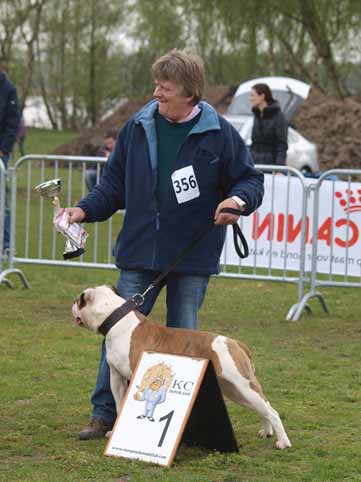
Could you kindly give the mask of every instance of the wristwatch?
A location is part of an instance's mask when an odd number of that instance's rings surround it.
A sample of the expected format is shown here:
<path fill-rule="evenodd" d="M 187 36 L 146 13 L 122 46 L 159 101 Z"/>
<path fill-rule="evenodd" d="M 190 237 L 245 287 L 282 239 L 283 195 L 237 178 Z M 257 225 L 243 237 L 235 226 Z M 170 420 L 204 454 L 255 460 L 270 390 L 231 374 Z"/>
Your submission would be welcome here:
<path fill-rule="evenodd" d="M 231 196 L 231 199 L 235 201 L 238 206 L 238 207 L 242 213 L 244 211 L 246 207 L 246 203 L 239 197 L 234 195 L 235 196 Z"/>

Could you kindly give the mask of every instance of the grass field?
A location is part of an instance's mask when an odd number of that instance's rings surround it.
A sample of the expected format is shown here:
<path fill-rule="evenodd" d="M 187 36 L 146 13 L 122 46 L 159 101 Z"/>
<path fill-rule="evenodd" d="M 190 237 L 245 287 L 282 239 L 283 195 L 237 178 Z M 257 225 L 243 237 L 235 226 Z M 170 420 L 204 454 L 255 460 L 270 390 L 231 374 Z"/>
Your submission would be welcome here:
<path fill-rule="evenodd" d="M 79 134 L 69 131 L 55 131 L 46 129 L 32 128 L 27 128 L 25 143 L 25 154 L 48 154 L 56 147 L 71 140 Z M 20 154 L 16 143 L 12 158 L 16 159 L 20 157 Z"/>
<path fill-rule="evenodd" d="M 116 283 L 117 271 L 103 270 L 23 265 L 23 269 L 31 284 L 31 290 L 24 290 L 16 278 L 14 291 L 0 284 L 0 314 L 1 326 L 0 349 L 1 386 L 0 393 L 0 480 L 10 482 L 84 482 L 194 482 L 361 481 L 361 448 L 360 421 L 361 383 L 360 316 L 359 289 L 323 289 L 332 314 L 326 316 L 314 302 L 314 314 L 295 323 L 284 321 L 284 317 L 295 298 L 295 287 L 290 285 L 212 278 L 200 316 L 200 328 L 231 336 L 247 343 L 253 351 L 257 374 L 271 403 L 279 412 L 293 445 L 292 449 L 280 452 L 274 448 L 275 439 L 261 440 L 256 436 L 261 422 L 256 414 L 231 403 L 227 405 L 240 449 L 239 454 L 222 454 L 197 448 L 180 448 L 171 469 L 150 464 L 103 456 L 105 440 L 79 442 L 77 434 L 87 422 L 90 414 L 89 398 L 95 382 L 101 337 L 75 327 L 71 319 L 71 302 L 86 286 Z M 152 317 L 162 323 L 165 318 L 164 293 L 153 310 Z M 49 146 L 60 141 L 47 132 Z"/>

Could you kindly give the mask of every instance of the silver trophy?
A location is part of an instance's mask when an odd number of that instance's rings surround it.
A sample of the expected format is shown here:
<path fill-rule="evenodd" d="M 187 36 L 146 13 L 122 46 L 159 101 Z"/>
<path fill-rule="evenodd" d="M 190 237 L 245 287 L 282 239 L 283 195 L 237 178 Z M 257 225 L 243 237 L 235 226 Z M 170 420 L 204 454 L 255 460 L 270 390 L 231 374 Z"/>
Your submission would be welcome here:
<path fill-rule="evenodd" d="M 54 213 L 53 223 L 57 231 L 64 235 L 66 239 L 66 246 L 63 255 L 63 259 L 70 259 L 82 255 L 84 252 L 84 247 L 86 239 L 88 235 L 81 225 L 76 223 L 72 224 L 69 224 L 68 215 L 64 210 L 60 215 L 60 202 L 58 196 L 61 190 L 61 179 L 53 179 L 44 182 L 35 187 L 35 190 L 40 193 L 41 196 L 48 197 L 53 199 Z"/>

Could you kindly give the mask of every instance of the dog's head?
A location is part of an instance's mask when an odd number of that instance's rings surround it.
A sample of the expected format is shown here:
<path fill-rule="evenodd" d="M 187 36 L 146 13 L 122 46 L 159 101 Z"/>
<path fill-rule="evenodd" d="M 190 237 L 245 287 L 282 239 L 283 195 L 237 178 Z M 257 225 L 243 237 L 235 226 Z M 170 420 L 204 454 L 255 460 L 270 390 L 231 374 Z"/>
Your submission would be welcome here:
<path fill-rule="evenodd" d="M 114 289 L 104 285 L 93 288 L 88 288 L 81 293 L 74 302 L 72 308 L 72 312 L 75 323 L 79 326 L 87 328 L 97 333 L 99 327 L 108 316 L 117 308 L 124 303 L 123 299 L 117 295 Z"/>

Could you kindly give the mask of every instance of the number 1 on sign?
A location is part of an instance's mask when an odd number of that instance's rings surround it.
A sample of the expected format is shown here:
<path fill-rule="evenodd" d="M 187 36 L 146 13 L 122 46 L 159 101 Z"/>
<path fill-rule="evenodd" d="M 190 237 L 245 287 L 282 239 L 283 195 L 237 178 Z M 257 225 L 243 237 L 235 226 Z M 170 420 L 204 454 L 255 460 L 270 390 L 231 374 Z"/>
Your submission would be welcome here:
<path fill-rule="evenodd" d="M 167 420 L 165 426 L 158 444 L 158 447 L 161 447 L 162 445 L 167 432 L 172 418 L 174 413 L 174 410 L 173 410 L 166 415 L 160 418 L 159 421 L 160 422 L 164 420 Z"/>

